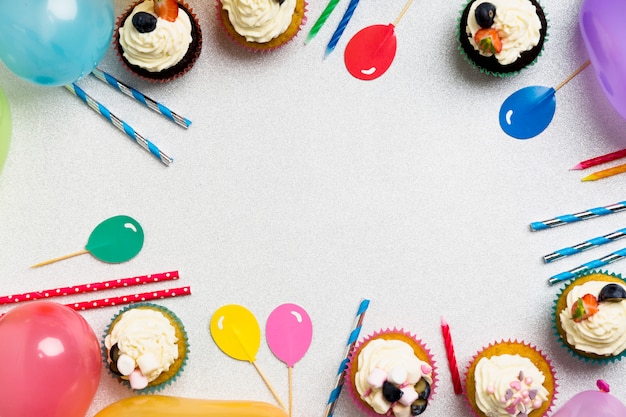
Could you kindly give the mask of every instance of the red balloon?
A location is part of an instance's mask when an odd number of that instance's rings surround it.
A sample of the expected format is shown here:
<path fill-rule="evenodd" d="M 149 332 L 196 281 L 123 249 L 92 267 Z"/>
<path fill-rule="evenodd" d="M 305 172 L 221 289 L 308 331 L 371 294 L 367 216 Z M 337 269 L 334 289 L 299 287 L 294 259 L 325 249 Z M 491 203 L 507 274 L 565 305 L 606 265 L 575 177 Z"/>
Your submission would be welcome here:
<path fill-rule="evenodd" d="M 384 74 L 391 65 L 395 57 L 397 46 L 397 40 L 395 34 L 395 27 L 392 23 L 387 25 L 373 25 L 365 28 L 356 33 L 346 46 L 344 53 L 344 62 L 350 74 L 356 78 L 363 80 L 372 80 L 377 78 Z"/>
<path fill-rule="evenodd" d="M 57 303 L 45 301 L 37 301 L 15 307 L 0 318 L 0 416 L 7 417 L 44 416 L 49 417 L 84 417 L 88 410 L 98 387 L 102 366 L 99 342 L 93 330 L 80 314 L 70 308 Z"/>

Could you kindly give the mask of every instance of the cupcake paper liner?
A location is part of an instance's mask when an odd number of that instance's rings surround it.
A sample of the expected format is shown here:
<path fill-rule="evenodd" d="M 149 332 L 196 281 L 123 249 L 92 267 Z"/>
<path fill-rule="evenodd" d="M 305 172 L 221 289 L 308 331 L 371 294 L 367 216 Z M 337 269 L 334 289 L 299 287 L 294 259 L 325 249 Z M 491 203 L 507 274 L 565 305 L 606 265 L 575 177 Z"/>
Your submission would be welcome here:
<path fill-rule="evenodd" d="M 438 375 L 436 361 L 424 342 L 413 334 L 402 329 L 395 328 L 387 329 L 377 331 L 361 340 L 349 354 L 349 360 L 346 371 L 345 378 L 348 392 L 354 404 L 365 414 L 371 417 L 381 417 L 382 415 L 377 413 L 366 403 L 361 399 L 359 394 L 354 387 L 353 380 L 352 366 L 362 348 L 370 341 L 381 338 L 404 341 L 404 338 L 410 339 L 411 342 L 416 344 L 424 353 L 428 359 L 419 358 L 429 363 L 432 368 L 432 378 L 431 391 L 428 400 L 429 407 L 435 395 L 438 382 Z M 399 339 L 394 339 L 394 336 L 399 336 Z"/>
<path fill-rule="evenodd" d="M 126 19 L 136 6 L 144 2 L 142 0 L 132 3 L 125 12 L 119 17 L 115 26 L 113 41 L 113 45 L 120 63 L 131 73 L 145 81 L 153 83 L 165 83 L 179 78 L 186 74 L 194 65 L 200 55 L 202 48 L 202 31 L 197 17 L 192 8 L 185 2 L 178 0 L 179 6 L 179 12 L 186 12 L 192 22 L 192 40 L 187 53 L 178 64 L 158 72 L 152 72 L 137 66 L 131 64 L 124 59 L 122 49 L 119 43 L 119 28 L 122 27 Z M 186 65 L 182 66 L 181 63 L 186 61 Z"/>
<path fill-rule="evenodd" d="M 132 390 L 129 381 L 121 378 L 116 374 L 111 371 L 108 362 L 108 352 L 103 340 L 110 332 L 112 324 L 125 312 L 129 310 L 142 307 L 160 311 L 169 318 L 174 320 L 183 335 L 183 339 L 177 342 L 185 344 L 185 354 L 182 359 L 182 363 L 176 373 L 166 380 L 153 386 L 149 385 L 145 388 L 140 390 L 133 390 L 133 392 L 140 394 L 152 394 L 160 391 L 174 382 L 183 371 L 186 366 L 190 350 L 187 334 L 183 325 L 179 318 L 170 310 L 165 307 L 156 304 L 148 303 L 134 303 L 121 310 L 112 318 L 103 335 L 102 346 L 103 361 L 110 375 L 123 385 Z"/>
<path fill-rule="evenodd" d="M 558 330 L 557 323 L 557 319 L 560 312 L 557 312 L 557 305 L 559 300 L 563 294 L 570 285 L 576 285 L 577 280 L 580 284 L 580 279 L 594 274 L 601 274 L 611 276 L 620 279 L 626 284 L 626 279 L 619 274 L 613 273 L 608 271 L 596 270 L 590 270 L 580 274 L 573 280 L 562 286 L 554 301 L 552 309 L 553 315 L 553 327 L 554 333 L 562 346 L 574 357 L 589 363 L 598 365 L 603 364 L 612 363 L 616 361 L 621 361 L 622 358 L 626 356 L 626 349 L 617 355 L 608 356 L 604 357 L 600 356 L 588 356 L 570 346 L 566 341 L 565 336 L 562 336 Z"/>
<path fill-rule="evenodd" d="M 298 10 L 298 3 L 302 2 L 302 16 L 298 25 L 295 31 L 290 37 L 285 39 L 278 43 L 273 43 L 271 42 L 278 38 L 273 39 L 266 43 L 260 43 L 250 42 L 236 32 L 234 28 L 226 23 L 228 19 L 228 12 L 224 10 L 222 5 L 221 0 L 216 0 L 216 5 L 217 15 L 222 29 L 231 41 L 249 51 L 262 53 L 274 51 L 286 45 L 296 38 L 302 27 L 306 24 L 307 20 L 308 4 L 306 0 L 298 0 L 296 6 L 296 10 Z M 288 30 L 295 22 L 296 14 L 295 12 Z M 279 38 L 284 35 L 279 35 Z"/>
<path fill-rule="evenodd" d="M 540 416 L 536 414 L 535 410 L 530 413 L 533 417 L 544 417 L 549 415 L 557 397 L 559 387 L 555 369 L 550 359 L 539 349 L 534 345 L 516 339 L 510 340 L 512 339 L 505 340 L 503 339 L 498 342 L 493 342 L 479 350 L 471 359 L 465 371 L 464 390 L 465 395 L 464 396 L 467 407 L 471 412 L 473 417 L 482 417 L 474 407 L 469 397 L 467 386 L 470 376 L 469 372 L 473 364 L 475 364 L 479 357 L 490 349 L 502 344 L 513 344 L 523 346 L 524 349 L 531 349 L 542 357 L 550 369 L 550 373 L 554 382 L 554 387 L 549 399 L 549 403 L 545 411 Z M 512 354 L 514 352 L 506 352 Z M 495 355 L 485 356 L 490 357 Z"/>
<path fill-rule="evenodd" d="M 534 65 L 542 54 L 546 43 L 549 37 L 550 22 L 548 16 L 539 0 L 536 0 L 537 4 L 541 7 L 545 17 L 546 23 L 546 30 L 541 48 L 538 54 L 531 62 L 520 69 L 508 72 L 499 72 L 486 69 L 476 64 L 472 58 L 467 54 L 460 41 L 461 36 L 465 36 L 465 28 L 461 26 L 462 17 L 465 10 L 473 0 L 468 0 L 461 9 L 457 21 L 457 35 L 456 39 L 458 44 L 457 48 L 464 60 L 481 73 L 482 73 L 500 78 L 507 78 L 518 74 L 523 70 Z"/>

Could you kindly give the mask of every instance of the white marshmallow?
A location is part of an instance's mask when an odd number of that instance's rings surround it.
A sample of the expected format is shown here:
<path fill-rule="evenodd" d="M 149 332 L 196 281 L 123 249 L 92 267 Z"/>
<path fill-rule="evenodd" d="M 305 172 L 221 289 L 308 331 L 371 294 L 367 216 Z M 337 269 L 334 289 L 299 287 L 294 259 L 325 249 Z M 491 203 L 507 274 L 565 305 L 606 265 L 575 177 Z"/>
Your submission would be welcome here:
<path fill-rule="evenodd" d="M 134 370 L 136 366 L 134 359 L 126 354 L 121 354 L 116 363 L 118 371 L 125 376 L 129 376 Z"/>
<path fill-rule="evenodd" d="M 136 362 L 139 368 L 144 375 L 147 375 L 158 369 L 159 363 L 153 353 L 148 352 L 138 357 Z"/>
<path fill-rule="evenodd" d="M 371 387 L 376 388 L 380 388 L 383 384 L 387 378 L 387 372 L 379 368 L 374 368 L 368 376 L 366 381 Z"/>
<path fill-rule="evenodd" d="M 406 381 L 407 377 L 407 371 L 405 367 L 397 366 L 390 370 L 388 377 L 388 381 L 396 385 L 400 385 L 404 383 Z"/>

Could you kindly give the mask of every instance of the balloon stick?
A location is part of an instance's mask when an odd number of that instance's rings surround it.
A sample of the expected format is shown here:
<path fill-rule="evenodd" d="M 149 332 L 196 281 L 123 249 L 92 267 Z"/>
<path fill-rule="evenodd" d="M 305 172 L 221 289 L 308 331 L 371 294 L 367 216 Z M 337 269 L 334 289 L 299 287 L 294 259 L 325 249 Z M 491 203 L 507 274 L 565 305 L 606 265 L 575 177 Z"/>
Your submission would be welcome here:
<path fill-rule="evenodd" d="M 31 266 L 31 268 L 35 268 L 43 266 L 57 262 L 63 260 L 73 257 L 85 254 L 90 252 L 89 251 L 85 249 L 80 251 L 79 251 L 69 254 L 44 261 Z"/>
<path fill-rule="evenodd" d="M 269 381 L 259 367 L 256 362 L 257 361 L 251 361 L 252 365 L 253 365 L 271 393 L 280 406 L 284 409 L 286 409 L 285 405 L 282 401 Z"/>
<path fill-rule="evenodd" d="M 554 88 L 555 92 L 557 91 L 570 81 L 577 75 L 581 72 L 588 66 L 590 65 L 591 61 L 587 60 L 577 69 L 569 76 Z"/>
<path fill-rule="evenodd" d="M 408 0 L 404 7 L 397 18 L 396 19 L 393 24 L 395 26 L 397 26 L 404 15 L 407 11 L 411 4 L 412 4 L 413 0 Z"/>

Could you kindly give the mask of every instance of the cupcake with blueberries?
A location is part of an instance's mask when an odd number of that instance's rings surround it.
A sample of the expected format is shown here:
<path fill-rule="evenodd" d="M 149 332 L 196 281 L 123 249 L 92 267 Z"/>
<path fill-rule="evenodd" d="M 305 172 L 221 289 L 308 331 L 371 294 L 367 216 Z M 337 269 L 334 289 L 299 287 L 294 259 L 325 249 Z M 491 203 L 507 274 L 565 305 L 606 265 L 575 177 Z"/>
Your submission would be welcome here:
<path fill-rule="evenodd" d="M 105 332 L 103 347 L 105 360 L 112 375 L 124 384 L 139 393 L 146 393 L 158 391 L 173 382 L 184 369 L 189 351 L 189 347 L 186 333 L 182 324 L 176 315 L 167 308 L 149 303 L 141 303 L 129 307 L 116 314 Z"/>
<path fill-rule="evenodd" d="M 543 353 L 535 347 L 523 342 L 507 340 L 488 345 L 478 352 L 472 360 L 466 372 L 465 385 L 466 399 L 473 414 L 477 417 L 544 417 L 551 411 L 557 392 L 556 373 L 550 362 Z"/>
<path fill-rule="evenodd" d="M 554 321 L 557 335 L 562 344 L 575 356 L 586 361 L 602 363 L 621 359 L 626 353 L 626 282 L 620 275 L 604 271 L 589 271 L 563 287 L 554 304 Z"/>
<path fill-rule="evenodd" d="M 376 332 L 367 337 L 356 346 L 351 354 L 346 372 L 347 386 L 354 403 L 370 417 L 390 416 L 395 417 L 403 417 L 418 416 L 425 412 L 434 394 L 437 381 L 436 366 L 430 351 L 422 341 L 406 331 L 394 328 Z"/>
<path fill-rule="evenodd" d="M 257 0 L 253 2 L 245 0 L 217 0 L 217 11 L 222 26 L 230 38 L 240 45 L 250 50 L 257 51 L 268 51 L 277 49 L 293 39 L 299 31 L 301 26 L 306 23 L 306 0 Z"/>
<path fill-rule="evenodd" d="M 183 75 L 192 68 L 201 51 L 202 43 L 202 35 L 200 26 L 196 17 L 191 8 L 185 4 L 176 0 L 144 0 L 132 5 L 121 17 L 118 21 L 116 33 L 114 38 L 119 57 L 130 71 L 144 79 L 151 81 L 166 82 L 177 78 Z"/>
<path fill-rule="evenodd" d="M 541 53 L 547 36 L 547 21 L 544 11 L 537 0 L 470 0 L 461 12 L 458 30 L 459 49 L 464 57 L 476 68 L 481 72 L 501 77 L 514 75 L 530 65 L 534 64 Z"/>

